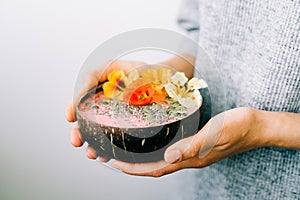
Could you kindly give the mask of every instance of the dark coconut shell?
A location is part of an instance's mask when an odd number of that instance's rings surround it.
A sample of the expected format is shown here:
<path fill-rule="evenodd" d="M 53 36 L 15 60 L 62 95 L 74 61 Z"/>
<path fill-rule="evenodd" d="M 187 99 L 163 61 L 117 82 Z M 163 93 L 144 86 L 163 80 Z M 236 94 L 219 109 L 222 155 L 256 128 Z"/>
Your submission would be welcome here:
<path fill-rule="evenodd" d="M 210 118 L 210 103 L 209 94 L 207 89 L 201 89 L 201 93 L 203 98 L 203 103 L 201 107 L 193 113 L 179 121 L 152 127 L 138 128 L 128 128 L 112 127 L 97 123 L 86 118 L 81 114 L 77 105 L 76 115 L 81 134 L 84 142 L 85 141 L 97 151 L 98 155 L 111 159 L 111 158 L 127 162 L 136 163 L 158 161 L 164 159 L 164 152 L 168 147 L 181 139 L 191 136 L 198 132 L 201 128 Z M 83 102 L 92 95 L 100 91 L 100 87 L 93 89 L 83 96 L 79 103 Z"/>

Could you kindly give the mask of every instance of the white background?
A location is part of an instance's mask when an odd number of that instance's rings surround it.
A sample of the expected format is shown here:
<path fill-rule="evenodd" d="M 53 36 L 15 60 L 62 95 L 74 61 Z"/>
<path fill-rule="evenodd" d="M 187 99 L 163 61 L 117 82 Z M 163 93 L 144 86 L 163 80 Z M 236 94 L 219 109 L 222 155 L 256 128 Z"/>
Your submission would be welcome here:
<path fill-rule="evenodd" d="M 1 112 L 0 141 L 0 200 L 69 200 L 122 199 L 126 200 L 149 199 L 174 199 L 173 195 L 177 187 L 176 180 L 182 173 L 157 179 L 134 177 L 115 172 L 96 161 L 91 161 L 86 158 L 84 148 L 76 149 L 70 145 L 69 134 L 72 125 L 66 122 L 64 118 L 64 111 L 65 107 L 71 99 L 76 78 L 82 64 L 87 57 L 99 44 L 117 34 L 138 28 L 151 27 L 179 30 L 176 24 L 176 16 L 179 9 L 179 0 L 111 0 L 107 1 L 99 0 L 95 1 L 55 0 L 50 1 L 34 0 L 0 0 L 0 85 L 1 93 L 0 108 Z"/>

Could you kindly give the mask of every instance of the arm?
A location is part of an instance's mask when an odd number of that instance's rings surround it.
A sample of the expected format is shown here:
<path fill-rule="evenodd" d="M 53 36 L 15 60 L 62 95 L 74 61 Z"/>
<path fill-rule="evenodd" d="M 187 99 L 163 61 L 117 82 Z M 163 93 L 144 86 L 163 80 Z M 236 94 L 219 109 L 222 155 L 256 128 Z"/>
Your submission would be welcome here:
<path fill-rule="evenodd" d="M 276 147 L 300 150 L 300 114 L 284 112 L 275 112 L 261 111 L 257 111 L 257 116 L 260 126 L 259 133 L 263 134 L 263 137 L 265 141 L 265 146 L 272 146 Z"/>

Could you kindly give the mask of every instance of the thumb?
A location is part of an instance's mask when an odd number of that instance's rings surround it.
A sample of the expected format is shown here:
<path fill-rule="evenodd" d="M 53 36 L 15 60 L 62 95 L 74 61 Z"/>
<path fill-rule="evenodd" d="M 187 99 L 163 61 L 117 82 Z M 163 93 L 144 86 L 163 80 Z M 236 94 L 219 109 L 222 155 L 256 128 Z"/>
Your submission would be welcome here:
<path fill-rule="evenodd" d="M 73 107 L 73 101 L 71 101 L 68 105 L 66 109 L 65 110 L 65 118 L 66 118 L 68 122 L 74 122 L 75 120 L 74 107 L 73 109 L 74 105 Z"/>
<path fill-rule="evenodd" d="M 224 124 L 224 112 L 211 119 L 198 133 L 193 136 L 183 139 L 177 142 L 168 148 L 167 149 L 164 156 L 166 163 L 174 163 L 182 161 L 196 156 L 203 157 L 207 155 L 217 144 L 220 138 Z"/>
<path fill-rule="evenodd" d="M 191 158 L 199 154 L 200 144 L 199 137 L 195 137 L 198 135 L 196 133 L 196 135 L 186 138 L 183 139 L 177 142 L 171 146 L 165 151 L 164 158 L 167 163 L 175 163 L 180 162 L 187 159 Z"/>

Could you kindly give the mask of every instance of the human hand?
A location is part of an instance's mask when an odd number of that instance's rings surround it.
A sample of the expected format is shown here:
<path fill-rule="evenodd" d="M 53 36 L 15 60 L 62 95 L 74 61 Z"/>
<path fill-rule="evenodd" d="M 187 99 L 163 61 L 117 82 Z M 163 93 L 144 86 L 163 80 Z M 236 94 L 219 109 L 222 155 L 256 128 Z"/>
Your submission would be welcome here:
<path fill-rule="evenodd" d="M 220 114 L 211 119 L 197 134 L 191 137 L 181 140 L 168 148 L 165 153 L 165 160 L 151 163 L 127 163 L 120 161 L 113 161 L 112 166 L 123 171 L 123 172 L 134 175 L 159 177 L 185 168 L 202 168 L 228 157 L 248 150 L 266 145 L 265 137 L 260 132 L 261 127 L 256 117 L 258 110 L 247 108 L 237 108 Z"/>
<path fill-rule="evenodd" d="M 71 122 L 75 122 L 75 109 L 74 105 L 76 105 L 77 99 L 78 98 L 80 97 L 88 91 L 95 86 L 97 86 L 99 82 L 103 82 L 107 80 L 108 75 L 111 72 L 116 69 L 120 69 L 124 70 L 125 73 L 130 71 L 138 67 L 145 65 L 147 63 L 136 61 L 132 61 L 116 60 L 94 70 L 85 75 L 83 86 L 79 93 L 80 94 L 77 94 L 75 98 L 67 107 L 65 111 L 65 114 L 67 121 Z M 70 133 L 71 140 L 71 144 L 75 147 L 81 147 L 83 144 L 82 137 L 79 129 L 76 124 L 75 124 Z M 96 159 L 99 156 L 99 160 L 105 162 L 109 160 L 101 156 L 101 155 L 97 155 L 96 151 L 90 146 L 88 146 L 86 150 L 86 154 L 88 158 L 92 159 Z"/>

